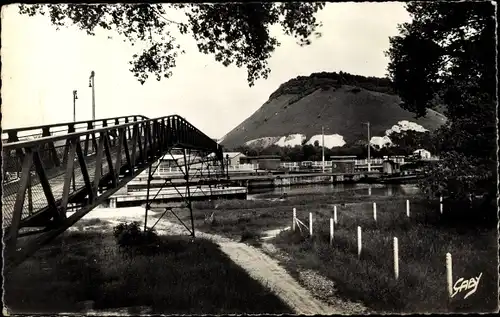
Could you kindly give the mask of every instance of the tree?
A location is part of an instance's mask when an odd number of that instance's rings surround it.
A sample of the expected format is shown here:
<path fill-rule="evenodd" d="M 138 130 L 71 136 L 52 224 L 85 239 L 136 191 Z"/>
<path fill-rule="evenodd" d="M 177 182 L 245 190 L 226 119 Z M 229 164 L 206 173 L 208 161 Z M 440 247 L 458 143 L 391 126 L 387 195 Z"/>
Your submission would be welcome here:
<path fill-rule="evenodd" d="M 95 29 L 113 30 L 133 45 L 138 41 L 147 44 L 147 48 L 140 53 L 133 55 L 130 70 L 142 85 L 152 73 L 158 81 L 163 77 L 171 77 L 177 55 L 184 52 L 172 34 L 172 28 L 176 27 L 183 34 L 190 34 L 197 43 L 200 53 L 214 55 L 216 61 L 226 66 L 234 64 L 239 67 L 245 66 L 247 70 L 247 81 L 251 87 L 258 78 L 267 78 L 270 71 L 267 62 L 271 54 L 280 43 L 269 32 L 270 26 L 280 24 L 285 34 L 297 38 L 299 45 L 309 45 L 311 35 L 322 36 L 316 30 L 321 24 L 316 21 L 315 13 L 324 7 L 324 3 L 312 3 L 290 2 L 283 3 L 263 2 L 244 3 L 190 4 L 43 4 L 19 5 L 20 13 L 31 16 L 38 15 L 49 16 L 52 23 L 58 28 L 72 24 L 91 35 L 95 35 Z M 173 10 L 183 10 L 187 21 L 172 21 L 167 14 Z"/>
<path fill-rule="evenodd" d="M 398 133 L 391 133 L 390 138 L 392 143 L 392 147 L 398 148 L 403 155 L 408 155 L 412 154 L 415 150 L 420 149 L 425 149 L 429 151 L 433 154 L 435 154 L 435 150 L 436 148 L 434 139 L 430 132 L 420 132 L 412 130 L 406 130 Z"/>
<path fill-rule="evenodd" d="M 428 192 L 439 191 L 458 198 L 480 189 L 488 188 L 490 193 L 496 193 L 496 72 L 495 9 L 492 2 L 411 2 L 406 7 L 412 18 L 412 22 L 399 25 L 399 35 L 390 39 L 390 49 L 386 53 L 390 59 L 388 71 L 396 91 L 402 99 L 401 107 L 424 117 L 427 108 L 443 104 L 448 121 L 434 135 L 437 151 L 443 161 L 429 170 L 430 174 L 439 176 L 429 178 L 422 186 Z"/>

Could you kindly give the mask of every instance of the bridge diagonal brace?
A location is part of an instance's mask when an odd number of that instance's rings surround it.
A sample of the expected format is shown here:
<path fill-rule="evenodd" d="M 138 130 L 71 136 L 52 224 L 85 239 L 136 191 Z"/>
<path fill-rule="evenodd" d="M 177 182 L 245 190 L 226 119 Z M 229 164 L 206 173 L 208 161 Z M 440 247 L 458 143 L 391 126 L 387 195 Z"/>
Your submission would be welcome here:
<path fill-rule="evenodd" d="M 51 187 L 44 169 L 42 160 L 40 159 L 39 152 L 35 151 L 33 154 L 33 162 L 37 173 L 49 207 L 53 210 L 55 216 L 57 216 L 57 205 L 56 201 L 52 192 L 52 188 Z"/>
<path fill-rule="evenodd" d="M 149 228 L 149 231 L 152 231 L 156 225 L 169 210 L 170 209 L 172 208 L 166 207 L 165 208 L 165 209 L 163 213 L 161 215 L 153 225 L 153 226 Z"/>
<path fill-rule="evenodd" d="M 177 167 L 182 173 L 184 177 L 185 180 L 186 178 L 186 172 L 181 167 L 177 160 L 177 158 L 176 160 L 170 150 L 169 153 L 171 156 Z M 188 165 L 186 161 L 183 162 L 185 163 L 184 166 L 186 167 L 186 171 Z"/>
<path fill-rule="evenodd" d="M 126 130 L 121 129 L 120 132 L 121 138 L 122 140 L 121 141 L 123 144 L 123 150 L 124 150 L 127 163 L 127 168 L 128 166 L 129 171 L 128 175 L 131 175 L 133 172 L 133 167 L 130 154 L 128 145 L 127 141 L 127 137 L 128 129 Z"/>
<path fill-rule="evenodd" d="M 104 148 L 107 161 L 109 170 L 109 174 L 111 175 L 112 185 L 114 187 L 116 187 L 116 178 L 114 177 L 115 173 L 113 165 L 113 162 L 110 149 L 109 134 L 105 132 L 101 136 L 104 140 Z"/>
<path fill-rule="evenodd" d="M 137 155 L 135 154 L 137 153 L 138 139 L 139 128 L 136 126 L 134 126 L 132 130 L 132 147 L 131 145 L 132 151 L 130 156 L 131 168 L 131 173 L 133 174 L 134 172 L 136 160 Z"/>
<path fill-rule="evenodd" d="M 179 221 L 187 230 L 190 234 L 191 235 L 194 237 L 194 228 L 193 231 L 188 228 L 188 227 L 180 218 L 173 210 L 173 209 L 170 210 L 171 212 Z"/>
<path fill-rule="evenodd" d="M 141 134 L 141 129 L 144 134 L 145 132 L 144 128 L 138 127 L 137 131 L 138 135 L 137 139 L 139 152 L 139 157 L 138 157 L 140 162 L 143 163 L 147 161 L 145 157 L 145 152 L 144 145 L 142 141 Z"/>
<path fill-rule="evenodd" d="M 93 188 L 92 190 L 94 199 L 95 197 L 96 199 L 98 195 L 99 185 L 101 180 L 102 174 L 102 160 L 104 149 L 104 133 L 101 133 L 98 143 L 96 147 L 96 158 L 95 171 L 93 184 Z"/>
<path fill-rule="evenodd" d="M 33 153 L 30 149 L 26 149 L 25 156 L 24 154 L 20 183 L 14 207 L 11 224 L 9 232 L 10 242 L 9 240 L 8 246 L 9 252 L 15 250 L 17 243 L 17 239 L 22 216 L 23 205 L 24 205 L 26 191 L 28 184 L 30 172 L 33 161 Z"/>
<path fill-rule="evenodd" d="M 150 191 L 152 177 L 151 168 L 152 170 L 152 165 L 150 165 L 148 169 L 147 189 L 146 201 L 145 212 L 144 231 L 144 233 L 147 229 L 147 223 L 148 211 L 150 207 L 149 199 Z"/>
<path fill-rule="evenodd" d="M 48 149 L 49 153 L 49 155 L 55 167 L 59 167 L 61 163 L 57 154 L 57 152 L 55 148 L 54 142 L 48 142 L 46 145 Z M 47 137 L 51 136 L 50 129 L 49 127 L 46 127 L 42 129 L 42 137 Z"/>
<path fill-rule="evenodd" d="M 117 143 L 117 148 L 115 164 L 114 172 L 113 177 L 114 175 L 115 183 L 113 184 L 118 184 L 120 175 L 121 167 L 121 156 L 122 146 L 123 142 L 122 141 L 124 134 L 120 131 L 121 132 L 116 131 L 115 134 L 117 134 L 115 139 L 115 143 Z"/>
<path fill-rule="evenodd" d="M 173 183 L 171 179 L 167 180 L 170 181 L 171 185 L 172 183 L 172 186 L 180 196 L 183 200 L 186 200 L 186 197 L 183 195 L 181 193 L 177 188 L 177 186 Z"/>
<path fill-rule="evenodd" d="M 88 133 L 85 137 L 84 148 L 84 155 L 87 156 L 88 154 L 89 147 L 89 143 L 91 135 L 89 134 Z M 92 126 L 93 127 L 91 122 L 88 122 L 87 125 L 87 130 L 92 130 Z"/>
<path fill-rule="evenodd" d="M 152 135 L 152 123 L 151 123 L 148 121 L 146 125 L 147 130 L 147 134 L 146 137 L 148 140 L 150 148 L 150 153 L 148 154 L 152 157 L 154 157 L 154 148 L 155 148 Z M 146 154 L 149 160 L 149 157 L 146 151 Z M 147 145 L 146 148 L 147 150 Z"/>
<path fill-rule="evenodd" d="M 62 198 L 59 212 L 58 217 L 64 219 L 66 218 L 66 213 L 69 196 L 70 186 L 72 178 L 75 158 L 76 149 L 77 145 L 77 140 L 68 140 L 69 148 L 67 153 L 66 174 L 65 172 Z"/>
<path fill-rule="evenodd" d="M 149 127 L 149 123 L 146 123 L 143 128 L 144 141 L 142 145 L 143 147 L 143 159 L 145 162 L 149 162 L 148 145 L 148 144 L 150 145 L 148 134 L 150 133 Z"/>
<path fill-rule="evenodd" d="M 96 133 L 92 133 L 91 136 L 92 144 L 94 148 L 94 151 L 97 151 L 97 146 Z"/>
<path fill-rule="evenodd" d="M 168 182 L 168 179 L 166 179 L 162 185 L 160 187 L 155 195 L 151 200 L 155 200 L 156 198 L 164 187 Z M 149 196 L 146 197 L 148 197 L 147 200 L 146 206 L 147 210 L 149 210 L 151 206 L 151 203 L 149 201 Z"/>
<path fill-rule="evenodd" d="M 187 206 L 189 210 L 190 214 L 191 221 L 192 233 L 193 238 L 195 238 L 194 223 L 194 219 L 192 210 L 191 197 L 189 179 L 189 167 L 190 166 L 186 167 L 186 172 L 185 174 L 187 194 L 188 199 L 187 200 Z M 187 161 L 186 153 L 187 151 L 185 148 L 183 152 L 184 156 L 184 162 L 188 162 Z"/>
<path fill-rule="evenodd" d="M 76 151 L 78 159 L 78 160 L 84 181 L 87 192 L 89 197 L 89 201 L 93 201 L 95 197 L 93 193 L 92 186 L 86 164 L 84 154 L 81 147 L 80 142 L 76 142 Z"/>

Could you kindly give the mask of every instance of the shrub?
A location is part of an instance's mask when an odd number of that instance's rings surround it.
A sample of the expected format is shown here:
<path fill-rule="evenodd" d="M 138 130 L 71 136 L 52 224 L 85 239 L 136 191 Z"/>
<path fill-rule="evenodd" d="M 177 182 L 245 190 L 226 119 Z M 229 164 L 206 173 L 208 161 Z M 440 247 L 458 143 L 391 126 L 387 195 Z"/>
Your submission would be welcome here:
<path fill-rule="evenodd" d="M 121 223 L 114 227 L 113 234 L 119 247 L 129 251 L 133 248 L 138 246 L 145 245 L 155 244 L 159 241 L 158 236 L 155 230 L 153 229 L 145 231 L 141 231 L 139 222 L 133 222 L 131 223 Z"/>
<path fill-rule="evenodd" d="M 356 87 L 352 89 L 351 88 L 350 92 L 354 93 L 358 93 L 362 90 L 360 88 Z"/>

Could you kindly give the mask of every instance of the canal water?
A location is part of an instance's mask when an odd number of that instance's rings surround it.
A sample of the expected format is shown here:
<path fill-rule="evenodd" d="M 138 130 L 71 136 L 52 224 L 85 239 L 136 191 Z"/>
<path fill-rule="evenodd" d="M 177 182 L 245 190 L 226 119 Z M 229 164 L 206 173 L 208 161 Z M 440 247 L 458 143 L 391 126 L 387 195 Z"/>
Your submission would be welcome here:
<path fill-rule="evenodd" d="M 247 199 L 252 200 L 282 198 L 286 194 L 287 197 L 291 197 L 306 194 L 336 194 L 340 195 L 345 194 L 366 195 L 373 196 L 383 196 L 387 197 L 394 196 L 402 196 L 415 195 L 420 192 L 416 184 L 362 184 L 358 183 L 352 184 L 347 184 L 341 183 L 339 184 L 331 184 L 327 185 L 323 184 L 299 185 L 287 187 L 280 187 L 269 189 L 257 189 L 249 190 Z"/>

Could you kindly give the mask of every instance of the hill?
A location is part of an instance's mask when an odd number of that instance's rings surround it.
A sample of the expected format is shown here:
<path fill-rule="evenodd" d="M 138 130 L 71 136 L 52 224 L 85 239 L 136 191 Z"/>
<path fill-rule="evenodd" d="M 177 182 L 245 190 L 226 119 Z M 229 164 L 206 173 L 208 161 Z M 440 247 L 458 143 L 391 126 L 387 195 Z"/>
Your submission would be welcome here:
<path fill-rule="evenodd" d="M 400 98 L 392 92 L 390 80 L 382 78 L 358 76 L 339 72 L 341 73 L 315 73 L 309 76 L 300 76 L 283 84 L 272 94 L 267 102 L 253 114 L 221 139 L 221 143 L 228 149 L 243 145 L 260 146 L 266 147 L 272 144 L 285 145 L 292 145 L 304 143 L 312 143 L 316 140 L 321 141 L 322 125 L 325 133 L 325 147 L 341 146 L 345 143 L 353 143 L 367 138 L 367 127 L 362 123 L 370 121 L 372 142 L 381 146 L 387 141 L 386 132 L 410 129 L 423 131 L 436 129 L 446 121 L 445 117 L 437 111 L 429 109 L 426 117 L 416 119 L 414 114 L 399 107 Z"/>

